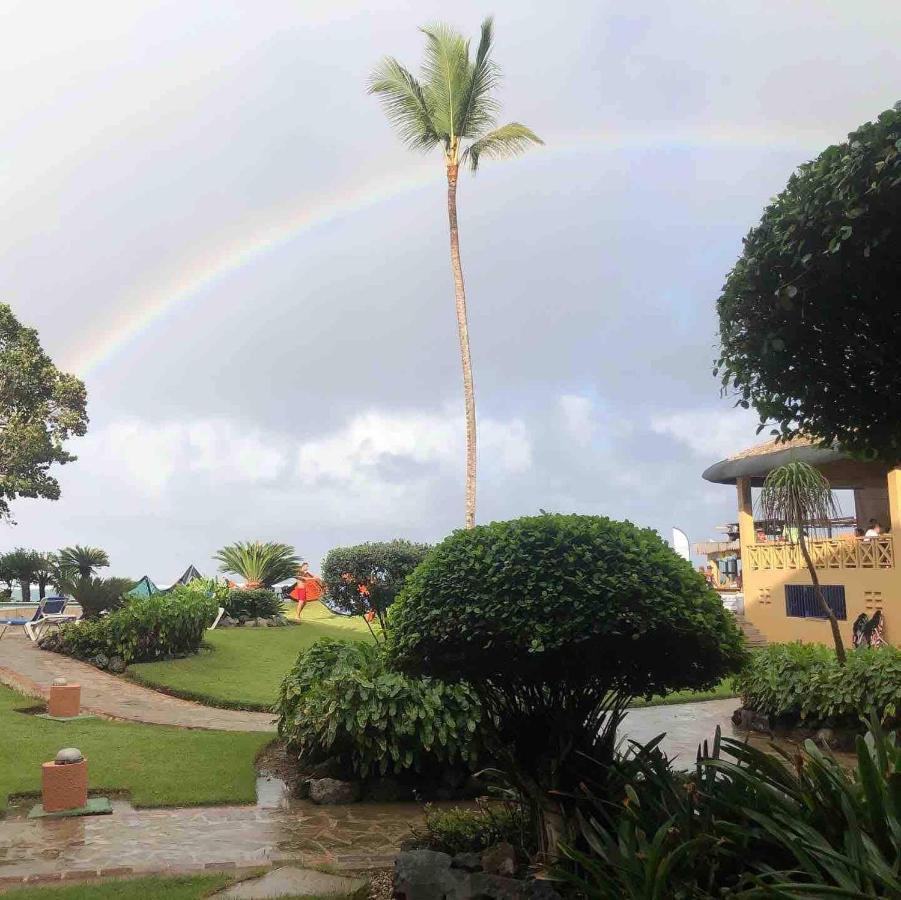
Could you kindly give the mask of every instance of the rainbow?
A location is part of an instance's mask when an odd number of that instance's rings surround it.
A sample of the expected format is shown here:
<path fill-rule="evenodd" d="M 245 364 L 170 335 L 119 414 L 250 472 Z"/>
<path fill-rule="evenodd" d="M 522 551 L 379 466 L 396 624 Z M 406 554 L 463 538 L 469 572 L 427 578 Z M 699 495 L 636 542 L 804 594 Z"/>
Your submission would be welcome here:
<path fill-rule="evenodd" d="M 87 335 L 82 345 L 74 348 L 62 364 L 82 377 L 88 377 L 138 339 L 152 326 L 174 310 L 190 302 L 251 263 L 325 225 L 361 212 L 385 201 L 442 181 L 443 174 L 436 158 L 401 175 L 382 176 L 339 193 L 310 202 L 258 230 L 251 236 L 229 245 L 215 248 L 210 254 L 194 261 L 174 278 L 145 292 L 124 297 L 115 305 L 124 311 L 119 318 L 107 319 L 103 333 Z M 779 135 L 762 131 L 710 128 L 682 133 L 616 132 L 593 132 L 548 138 L 546 147 L 524 158 L 519 164 L 541 159 L 542 154 L 556 154 L 587 150 L 612 151 L 658 147 L 707 149 L 719 147 L 766 148 L 784 150 L 814 151 L 835 140 L 835 136 L 811 131 Z"/>

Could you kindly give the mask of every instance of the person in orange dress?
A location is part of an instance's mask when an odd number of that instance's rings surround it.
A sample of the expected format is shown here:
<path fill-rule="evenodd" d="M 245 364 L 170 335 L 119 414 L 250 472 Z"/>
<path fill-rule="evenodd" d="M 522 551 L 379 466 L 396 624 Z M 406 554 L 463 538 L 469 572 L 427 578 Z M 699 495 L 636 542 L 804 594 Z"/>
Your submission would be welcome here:
<path fill-rule="evenodd" d="M 314 602 L 322 597 L 323 589 L 321 580 L 310 572 L 308 563 L 304 562 L 298 568 L 296 585 L 289 595 L 293 599 L 297 601 L 295 619 L 300 620 L 302 612 L 307 603 Z"/>

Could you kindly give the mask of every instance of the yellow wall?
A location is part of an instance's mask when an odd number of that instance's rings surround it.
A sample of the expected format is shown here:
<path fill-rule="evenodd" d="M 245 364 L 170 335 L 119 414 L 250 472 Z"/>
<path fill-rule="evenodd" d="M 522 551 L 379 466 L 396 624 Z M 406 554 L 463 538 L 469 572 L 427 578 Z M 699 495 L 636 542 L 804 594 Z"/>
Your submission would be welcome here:
<path fill-rule="evenodd" d="M 812 581 L 806 568 L 753 570 L 748 561 L 750 555 L 746 548 L 755 542 L 750 486 L 746 479 L 738 479 L 737 486 L 745 618 L 758 628 L 770 642 L 801 641 L 831 644 L 831 630 L 827 620 L 786 616 L 785 584 L 809 585 Z M 886 476 L 890 520 L 895 554 L 894 567 L 859 569 L 817 568 L 819 579 L 823 585 L 842 585 L 845 589 L 847 618 L 839 623 L 847 647 L 851 646 L 853 621 L 862 613 L 872 616 L 877 609 L 882 609 L 885 621 L 885 638 L 890 643 L 901 646 L 901 523 L 901 469 L 893 469 Z"/>

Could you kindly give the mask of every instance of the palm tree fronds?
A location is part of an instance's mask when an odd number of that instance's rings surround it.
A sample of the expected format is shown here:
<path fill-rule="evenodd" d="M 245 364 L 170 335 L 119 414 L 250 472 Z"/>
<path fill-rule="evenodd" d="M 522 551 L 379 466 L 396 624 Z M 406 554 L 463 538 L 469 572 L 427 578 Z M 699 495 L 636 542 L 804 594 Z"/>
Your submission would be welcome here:
<path fill-rule="evenodd" d="M 295 575 L 299 560 L 293 548 L 285 544 L 274 542 L 237 542 L 219 550 L 213 557 L 220 562 L 220 572 L 242 575 L 249 585 L 259 585 L 268 588 Z"/>
<path fill-rule="evenodd" d="M 425 151 L 434 147 L 440 140 L 433 123 L 423 90 L 416 78 L 395 59 L 388 57 L 374 70 L 369 82 L 369 93 L 381 95 L 382 103 L 389 121 L 395 126 L 403 142 L 410 148 Z"/>
<path fill-rule="evenodd" d="M 482 23 L 480 43 L 473 63 L 469 70 L 466 87 L 462 98 L 458 120 L 458 129 L 461 136 L 474 138 L 494 127 L 499 104 L 491 97 L 491 93 L 497 85 L 500 73 L 490 57 L 493 35 L 493 18 L 489 16 Z"/>
<path fill-rule="evenodd" d="M 435 128 L 448 147 L 453 138 L 461 135 L 460 113 L 470 79 L 469 44 L 458 32 L 446 25 L 440 23 L 421 29 L 427 39 L 422 71 L 424 90 Z"/>
<path fill-rule="evenodd" d="M 64 580 L 70 580 L 76 576 L 86 578 L 96 574 L 96 570 L 110 565 L 109 558 L 106 552 L 100 548 L 88 546 L 74 545 L 76 546 L 62 548 L 57 555 L 57 566 Z"/>
<path fill-rule="evenodd" d="M 469 162 L 471 170 L 475 172 L 482 156 L 492 159 L 501 159 L 508 158 L 521 154 L 532 144 L 541 144 L 545 143 L 530 129 L 519 123 L 513 122 L 491 131 L 472 143 L 465 151 L 461 159 Z"/>
<path fill-rule="evenodd" d="M 830 483 L 820 471 L 806 463 L 795 460 L 773 470 L 766 477 L 758 505 L 760 518 L 784 522 L 788 536 L 799 534 L 804 527 L 813 522 L 821 522 L 837 516 L 840 511 L 832 493 Z"/>

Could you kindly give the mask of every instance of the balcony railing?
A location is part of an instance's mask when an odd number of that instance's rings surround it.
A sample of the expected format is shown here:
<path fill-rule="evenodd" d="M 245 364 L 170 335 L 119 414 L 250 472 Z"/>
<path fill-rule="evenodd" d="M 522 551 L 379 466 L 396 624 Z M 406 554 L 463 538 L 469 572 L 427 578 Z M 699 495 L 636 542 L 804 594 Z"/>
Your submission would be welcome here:
<path fill-rule="evenodd" d="M 882 535 L 871 539 L 811 539 L 806 541 L 810 555 L 817 569 L 894 569 L 894 555 L 892 535 Z M 802 569 L 806 567 L 799 545 L 786 542 L 763 542 L 749 545 L 743 554 L 748 559 L 743 561 L 752 571 L 786 569 Z"/>

